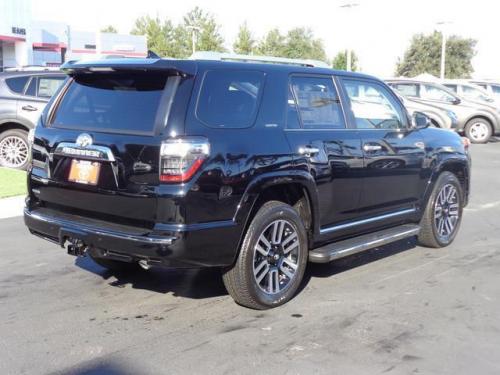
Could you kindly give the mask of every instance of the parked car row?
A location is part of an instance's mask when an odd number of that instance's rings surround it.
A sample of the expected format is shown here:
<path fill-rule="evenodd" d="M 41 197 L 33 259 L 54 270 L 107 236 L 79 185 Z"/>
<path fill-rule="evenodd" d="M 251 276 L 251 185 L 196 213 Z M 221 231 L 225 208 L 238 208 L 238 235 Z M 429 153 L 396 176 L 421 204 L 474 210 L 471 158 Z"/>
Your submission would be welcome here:
<path fill-rule="evenodd" d="M 496 133 L 500 132 L 500 97 L 495 97 L 474 82 L 462 80 L 446 80 L 440 83 L 423 81 L 415 79 L 399 78 L 386 80 L 387 84 L 405 99 L 405 104 L 410 111 L 419 103 L 418 111 L 422 112 L 430 118 L 434 126 L 451 129 L 465 135 L 472 143 L 485 143 Z M 439 113 L 443 114 L 443 110 L 450 119 L 441 123 L 435 114 Z M 483 85 L 491 90 L 495 87 L 500 89 L 500 85 L 488 83 Z"/>

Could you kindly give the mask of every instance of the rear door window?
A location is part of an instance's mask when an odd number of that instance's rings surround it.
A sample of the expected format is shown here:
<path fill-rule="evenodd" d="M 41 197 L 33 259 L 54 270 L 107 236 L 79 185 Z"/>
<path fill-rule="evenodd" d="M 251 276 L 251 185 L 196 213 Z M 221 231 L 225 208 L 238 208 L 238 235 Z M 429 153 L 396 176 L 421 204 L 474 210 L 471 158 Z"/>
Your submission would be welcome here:
<path fill-rule="evenodd" d="M 196 117 L 210 127 L 225 128 L 244 128 L 252 126 L 256 117 L 261 94 L 264 82 L 264 73 L 256 71 L 218 70 L 213 70 L 206 73 L 203 80 L 198 100 L 196 111 Z"/>
<path fill-rule="evenodd" d="M 153 131 L 156 117 L 168 76 L 156 74 L 133 73 L 121 74 L 116 73 L 112 74 L 93 74 L 76 76 L 68 88 L 56 111 L 51 125 L 57 127 L 116 132 L 144 132 L 149 133 Z"/>
<path fill-rule="evenodd" d="M 299 111 L 301 124 L 304 129 L 337 129 L 345 127 L 340 101 L 335 88 L 332 77 L 292 76 L 290 83 L 291 91 L 293 98 L 289 98 L 289 105 L 296 103 Z M 287 126 L 290 127 L 290 113 Z"/>
<path fill-rule="evenodd" d="M 406 97 L 419 97 L 419 87 L 417 84 L 409 83 L 399 83 L 395 84 L 391 84 L 391 86 L 397 90 L 400 94 Z"/>

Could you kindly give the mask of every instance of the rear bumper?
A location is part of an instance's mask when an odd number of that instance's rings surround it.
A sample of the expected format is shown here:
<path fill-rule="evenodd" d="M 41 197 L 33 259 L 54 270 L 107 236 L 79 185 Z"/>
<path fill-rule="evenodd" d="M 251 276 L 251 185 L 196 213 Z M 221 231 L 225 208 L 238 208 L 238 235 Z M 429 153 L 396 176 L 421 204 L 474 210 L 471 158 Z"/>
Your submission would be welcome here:
<path fill-rule="evenodd" d="M 31 233 L 45 239 L 58 244 L 62 247 L 70 239 L 82 240 L 88 247 L 98 250 L 100 254 L 111 259 L 130 261 L 146 260 L 148 263 L 179 268 L 225 266 L 231 265 L 236 256 L 239 237 L 235 235 L 239 232 L 232 221 L 225 222 L 198 224 L 194 226 L 171 225 L 159 224 L 152 230 L 121 225 L 64 213 L 49 209 L 41 208 L 31 209 L 27 207 L 24 211 L 24 221 Z"/>

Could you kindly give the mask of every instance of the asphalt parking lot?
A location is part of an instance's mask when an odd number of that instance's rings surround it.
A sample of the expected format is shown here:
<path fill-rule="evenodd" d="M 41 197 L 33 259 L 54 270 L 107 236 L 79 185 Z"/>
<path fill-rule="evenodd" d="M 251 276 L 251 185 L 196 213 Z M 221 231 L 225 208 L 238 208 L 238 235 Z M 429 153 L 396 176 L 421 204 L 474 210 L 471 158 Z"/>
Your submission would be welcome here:
<path fill-rule="evenodd" d="M 113 275 L 86 258 L 76 259 L 65 254 L 62 248 L 29 235 L 20 217 L 0 220 L 0 374 L 41 374 L 50 373 L 93 374 L 221 373 L 350 374 L 499 374 L 500 368 L 500 143 L 473 146 L 472 200 L 466 210 L 460 233 L 452 246 L 439 250 L 417 247 L 412 239 L 331 264 L 309 265 L 303 289 L 297 297 L 281 308 L 260 312 L 237 306 L 226 293 L 217 270 L 180 271 L 155 269 L 128 275 Z"/>

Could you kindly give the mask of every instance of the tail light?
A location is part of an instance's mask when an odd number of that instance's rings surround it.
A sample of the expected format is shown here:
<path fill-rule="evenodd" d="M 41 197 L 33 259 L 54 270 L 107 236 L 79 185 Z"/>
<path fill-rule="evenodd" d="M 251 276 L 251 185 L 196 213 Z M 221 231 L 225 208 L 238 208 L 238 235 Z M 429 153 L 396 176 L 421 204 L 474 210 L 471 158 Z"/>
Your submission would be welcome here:
<path fill-rule="evenodd" d="M 162 143 L 160 153 L 160 181 L 168 183 L 177 183 L 189 181 L 199 169 L 209 154 L 210 150 L 210 145 L 207 139 L 203 137 L 189 137 L 184 138 L 168 139 Z"/>

